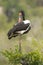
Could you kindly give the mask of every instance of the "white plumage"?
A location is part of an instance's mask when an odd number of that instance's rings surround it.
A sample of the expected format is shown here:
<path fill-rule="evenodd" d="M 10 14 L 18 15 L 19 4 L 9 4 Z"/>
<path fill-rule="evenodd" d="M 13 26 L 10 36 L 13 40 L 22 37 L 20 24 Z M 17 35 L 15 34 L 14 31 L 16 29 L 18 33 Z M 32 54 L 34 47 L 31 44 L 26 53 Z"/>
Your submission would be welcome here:
<path fill-rule="evenodd" d="M 26 20 L 22 22 L 24 22 L 24 24 L 30 23 L 30 20 Z"/>

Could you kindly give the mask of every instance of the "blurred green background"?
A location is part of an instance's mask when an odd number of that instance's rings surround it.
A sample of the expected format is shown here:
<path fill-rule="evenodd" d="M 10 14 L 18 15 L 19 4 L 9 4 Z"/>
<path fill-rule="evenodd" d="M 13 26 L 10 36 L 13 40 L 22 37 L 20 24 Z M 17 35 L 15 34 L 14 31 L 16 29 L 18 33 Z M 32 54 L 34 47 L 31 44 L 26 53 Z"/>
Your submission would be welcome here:
<path fill-rule="evenodd" d="M 32 25 L 31 31 L 27 33 L 27 34 L 22 36 L 22 51 L 24 52 L 28 52 L 33 50 L 37 50 L 37 49 L 43 53 L 43 0 L 0 0 L 0 51 L 2 51 L 6 49 L 10 50 L 8 49 L 12 48 L 13 51 L 16 45 L 18 45 L 19 41 L 19 37 L 13 38 L 10 40 L 8 40 L 7 34 L 8 30 L 12 28 L 15 23 L 17 22 L 18 18 L 18 14 L 19 10 L 24 10 L 25 14 L 25 18 L 30 20 L 31 22 L 31 27 Z M 2 56 L 0 52 L 0 65 L 8 65 L 8 63 L 6 59 L 4 59 L 6 58 Z"/>

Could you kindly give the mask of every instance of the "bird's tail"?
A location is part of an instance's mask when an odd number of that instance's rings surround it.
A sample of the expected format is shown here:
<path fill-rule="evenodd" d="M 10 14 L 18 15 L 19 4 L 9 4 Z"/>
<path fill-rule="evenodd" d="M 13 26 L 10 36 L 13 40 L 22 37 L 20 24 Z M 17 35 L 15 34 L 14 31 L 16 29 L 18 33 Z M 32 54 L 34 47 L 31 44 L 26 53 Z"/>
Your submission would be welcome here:
<path fill-rule="evenodd" d="M 13 37 L 19 36 L 18 35 L 18 33 L 13 33 L 12 30 L 10 30 L 7 35 L 9 40 Z"/>
<path fill-rule="evenodd" d="M 9 30 L 7 34 L 9 40 L 10 38 L 11 40 L 12 34 L 12 30 L 13 29 Z"/>

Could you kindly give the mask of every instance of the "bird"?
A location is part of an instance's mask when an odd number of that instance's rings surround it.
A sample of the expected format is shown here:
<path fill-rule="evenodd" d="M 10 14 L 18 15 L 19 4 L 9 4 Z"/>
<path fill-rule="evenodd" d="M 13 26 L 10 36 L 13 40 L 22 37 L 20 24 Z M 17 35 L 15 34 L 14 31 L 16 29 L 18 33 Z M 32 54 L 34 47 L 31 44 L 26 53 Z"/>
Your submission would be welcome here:
<path fill-rule="evenodd" d="M 29 32 L 31 28 L 31 25 L 30 20 L 24 20 L 24 21 L 16 23 L 13 27 L 13 28 L 9 30 L 7 34 L 9 40 L 10 39 L 13 37 L 15 37 L 19 35 L 20 34 L 21 35 L 25 34 Z"/>

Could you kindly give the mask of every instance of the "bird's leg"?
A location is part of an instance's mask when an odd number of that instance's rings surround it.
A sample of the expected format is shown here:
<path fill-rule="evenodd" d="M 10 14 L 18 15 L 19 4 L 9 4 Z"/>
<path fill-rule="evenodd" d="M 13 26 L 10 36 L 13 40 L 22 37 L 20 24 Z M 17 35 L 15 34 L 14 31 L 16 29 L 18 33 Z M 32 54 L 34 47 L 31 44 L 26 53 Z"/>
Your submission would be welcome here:
<path fill-rule="evenodd" d="M 19 34 L 19 51 L 21 54 L 21 34 Z"/>

